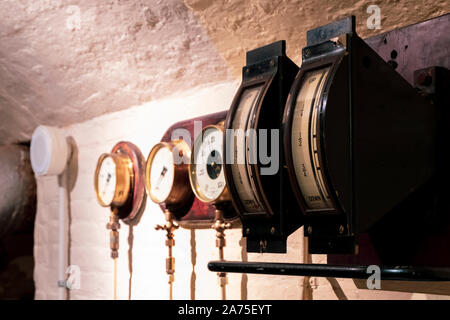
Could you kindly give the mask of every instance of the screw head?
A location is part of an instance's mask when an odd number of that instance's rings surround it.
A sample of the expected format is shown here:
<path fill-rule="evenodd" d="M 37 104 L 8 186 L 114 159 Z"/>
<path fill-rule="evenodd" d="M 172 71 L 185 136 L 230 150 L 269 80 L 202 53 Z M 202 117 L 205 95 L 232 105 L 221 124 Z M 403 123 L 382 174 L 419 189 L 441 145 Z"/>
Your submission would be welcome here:
<path fill-rule="evenodd" d="M 304 53 L 307 58 L 311 53 L 310 49 L 305 49 Z"/>

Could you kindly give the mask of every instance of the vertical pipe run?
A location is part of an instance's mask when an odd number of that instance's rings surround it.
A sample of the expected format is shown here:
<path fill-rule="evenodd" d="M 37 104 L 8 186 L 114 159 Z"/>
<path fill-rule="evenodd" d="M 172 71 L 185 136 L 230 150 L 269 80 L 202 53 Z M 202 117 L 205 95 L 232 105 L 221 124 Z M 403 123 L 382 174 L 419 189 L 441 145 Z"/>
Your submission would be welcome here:
<path fill-rule="evenodd" d="M 113 261 L 114 266 L 113 271 L 113 299 L 116 300 L 117 300 L 117 258 L 114 258 Z"/>
<path fill-rule="evenodd" d="M 114 300 L 117 300 L 117 264 L 119 245 L 119 233 L 120 225 L 118 213 L 118 209 L 115 207 L 111 207 L 111 211 L 110 220 L 108 224 L 107 222 L 106 228 L 110 230 L 110 241 L 111 257 L 113 260 L 114 265 L 113 274 L 113 296 Z"/>
<path fill-rule="evenodd" d="M 58 176 L 58 191 L 59 197 L 58 220 L 58 266 L 57 277 L 58 299 L 63 300 L 68 299 L 68 287 L 66 274 L 68 267 L 68 215 L 69 211 L 68 180 L 68 174 L 66 168 L 71 157 L 72 151 L 71 145 L 60 129 L 54 127 L 42 126 L 38 126 L 33 133 L 30 145 L 30 155 L 31 165 L 36 176 Z"/>
<path fill-rule="evenodd" d="M 210 227 L 216 231 L 216 246 L 219 252 L 219 261 L 224 261 L 224 248 L 226 244 L 224 231 L 231 228 L 231 224 L 224 221 L 224 212 L 216 207 L 215 218 L 215 223 Z M 221 294 L 222 300 L 226 300 L 226 286 L 228 282 L 227 278 L 227 274 L 223 272 L 217 273 L 218 277 L 219 285 L 221 289 Z"/>
<path fill-rule="evenodd" d="M 68 267 L 67 237 L 67 226 L 68 206 L 67 176 L 66 170 L 58 176 L 58 181 L 59 185 L 58 187 L 59 199 L 58 222 L 58 300 L 66 300 L 68 296 L 66 281 L 66 271 Z"/>
<path fill-rule="evenodd" d="M 175 244 L 174 235 L 174 231 L 180 227 L 176 224 L 174 222 L 175 217 L 170 211 L 166 209 L 165 215 L 166 219 L 166 224 L 162 225 L 156 225 L 155 228 L 157 230 L 161 230 L 166 231 L 166 245 L 168 248 L 168 257 L 166 260 L 166 273 L 168 274 L 169 294 L 169 299 L 172 300 L 173 298 L 173 287 L 175 268 L 175 259 L 172 255 L 172 249 Z"/>

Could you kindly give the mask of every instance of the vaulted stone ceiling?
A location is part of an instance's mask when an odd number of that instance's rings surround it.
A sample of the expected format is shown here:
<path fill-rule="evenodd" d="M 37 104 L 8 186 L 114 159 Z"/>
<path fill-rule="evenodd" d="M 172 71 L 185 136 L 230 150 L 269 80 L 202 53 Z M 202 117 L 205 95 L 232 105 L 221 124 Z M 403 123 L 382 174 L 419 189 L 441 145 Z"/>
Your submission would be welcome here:
<path fill-rule="evenodd" d="M 357 33 L 363 38 L 368 37 L 445 14 L 450 12 L 449 0 L 337 0 L 193 0 L 185 0 L 186 5 L 193 10 L 196 16 L 204 26 L 209 36 L 231 68 L 234 75 L 239 77 L 245 61 L 245 52 L 277 40 L 287 40 L 287 55 L 297 64 L 301 65 L 301 50 L 306 44 L 306 34 L 307 30 L 324 25 L 350 15 L 356 15 Z M 367 10 L 370 5 L 379 6 L 381 21 L 380 29 L 369 29 L 366 21 L 373 22 L 370 18 L 375 11 Z"/>
<path fill-rule="evenodd" d="M 82 121 L 109 112 L 120 110 L 212 81 L 216 82 L 225 80 L 230 76 L 225 63 L 192 13 L 181 0 L 131 0 L 127 1 L 85 0 L 1 0 L 0 5 L 0 144 L 27 140 L 38 123 L 61 126 Z M 215 76 L 205 78 L 205 74 Z"/>
<path fill-rule="evenodd" d="M 240 71 L 245 62 L 246 51 L 279 39 L 287 39 L 287 53 L 297 64 L 301 64 L 300 51 L 305 44 L 305 31 L 350 14 L 357 15 L 358 34 L 365 37 L 448 13 L 448 0 L 421 1 L 413 0 L 393 1 L 334 0 L 330 1 L 314 0 L 293 1 L 281 0 L 129 0 L 1 0 L 0 5 L 0 144 L 29 140 L 31 133 L 38 124 L 56 125 L 61 126 L 86 120 L 99 115 L 127 108 L 197 86 L 215 82 L 240 79 Z M 381 30 L 367 29 L 366 21 L 371 14 L 366 11 L 369 4 L 379 5 L 381 12 Z"/>

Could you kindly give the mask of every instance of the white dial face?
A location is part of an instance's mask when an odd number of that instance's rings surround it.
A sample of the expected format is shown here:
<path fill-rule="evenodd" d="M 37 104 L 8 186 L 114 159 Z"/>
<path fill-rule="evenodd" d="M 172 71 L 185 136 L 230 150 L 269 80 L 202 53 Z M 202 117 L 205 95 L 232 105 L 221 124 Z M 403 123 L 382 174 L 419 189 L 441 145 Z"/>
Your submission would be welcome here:
<path fill-rule="evenodd" d="M 97 181 L 98 195 L 102 202 L 106 205 L 110 205 L 113 201 L 116 188 L 116 165 L 112 157 L 108 156 L 103 159 L 98 174 Z"/>
<path fill-rule="evenodd" d="M 322 172 L 319 161 L 317 140 L 319 136 L 317 129 L 317 119 L 319 115 L 320 102 L 320 98 L 325 81 L 329 72 L 329 68 L 325 68 L 314 71 L 308 72 L 305 76 L 300 90 L 297 96 L 293 117 L 291 136 L 291 143 L 293 163 L 297 181 L 305 201 L 309 209 L 323 209 L 332 208 L 331 200 L 324 183 Z"/>
<path fill-rule="evenodd" d="M 192 163 L 191 174 L 194 174 L 191 177 L 195 190 L 202 201 L 210 202 L 215 200 L 220 197 L 226 185 L 223 167 L 223 132 L 216 128 L 208 128 L 203 133 L 203 141 L 197 140 L 194 146 L 194 163 Z"/>
<path fill-rule="evenodd" d="M 234 132 L 233 151 L 234 158 L 231 168 L 233 179 L 238 195 L 247 213 L 259 213 L 264 211 L 262 201 L 256 194 L 255 189 L 254 180 L 250 172 L 250 150 L 255 152 L 256 148 L 249 137 L 245 136 L 250 124 L 250 118 L 256 107 L 256 102 L 262 87 L 258 86 L 245 90 L 242 94 L 239 105 L 235 114 L 232 125 Z"/>
<path fill-rule="evenodd" d="M 174 160 L 172 152 L 169 147 L 160 147 L 156 152 L 152 160 L 149 176 L 150 182 L 150 192 L 152 197 L 155 202 L 160 203 L 165 201 L 168 197 L 172 189 L 174 181 Z"/>

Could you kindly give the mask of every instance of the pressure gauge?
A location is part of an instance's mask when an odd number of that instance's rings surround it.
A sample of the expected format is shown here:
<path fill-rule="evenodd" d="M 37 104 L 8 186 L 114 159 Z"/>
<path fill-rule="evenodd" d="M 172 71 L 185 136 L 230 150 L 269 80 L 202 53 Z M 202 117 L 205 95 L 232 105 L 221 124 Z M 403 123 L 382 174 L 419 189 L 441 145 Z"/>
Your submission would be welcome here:
<path fill-rule="evenodd" d="M 193 190 L 198 199 L 206 203 L 217 203 L 230 200 L 228 190 L 226 186 L 224 171 L 223 166 L 224 161 L 223 156 L 223 125 L 211 125 L 204 128 L 199 136 L 195 140 L 191 158 L 189 174 L 190 182 Z"/>
<path fill-rule="evenodd" d="M 111 211 L 110 216 L 110 220 L 106 226 L 110 233 L 109 237 L 110 241 L 111 258 L 118 259 L 120 219 L 127 224 L 134 225 L 137 223 L 145 205 L 145 189 L 144 178 L 145 160 L 139 148 L 132 143 L 125 141 L 121 141 L 114 146 L 110 153 L 105 153 L 100 156 L 98 160 L 94 178 L 94 187 L 99 204 L 105 207 L 110 207 Z"/>
<path fill-rule="evenodd" d="M 119 206 L 124 205 L 128 198 L 130 193 L 130 187 L 132 183 L 133 173 L 132 162 L 128 156 L 118 153 L 111 153 L 107 154 L 101 155 L 98 161 L 95 176 L 95 189 L 98 201 L 101 205 L 106 207 L 112 205 Z"/>
<path fill-rule="evenodd" d="M 190 157 L 190 147 L 182 140 L 167 142 L 161 142 L 155 145 L 150 152 L 147 160 L 146 169 L 146 185 L 147 191 L 152 201 L 159 204 L 163 203 L 174 208 L 178 208 L 186 204 L 192 196 L 192 192 L 189 186 L 188 177 L 188 165 Z"/>

